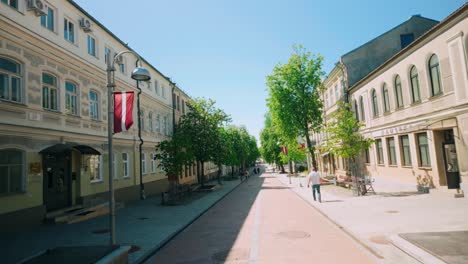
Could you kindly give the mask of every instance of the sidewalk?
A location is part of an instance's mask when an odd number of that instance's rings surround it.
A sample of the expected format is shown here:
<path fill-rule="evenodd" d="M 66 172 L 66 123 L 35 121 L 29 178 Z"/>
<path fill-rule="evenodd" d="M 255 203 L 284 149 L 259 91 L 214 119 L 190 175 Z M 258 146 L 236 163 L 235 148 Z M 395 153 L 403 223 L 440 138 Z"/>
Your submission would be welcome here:
<path fill-rule="evenodd" d="M 239 180 L 225 181 L 213 191 L 185 205 L 171 206 L 161 206 L 160 197 L 151 197 L 145 200 L 130 203 L 116 212 L 116 239 L 118 244 L 125 245 L 135 245 L 140 249 L 129 255 L 129 263 L 136 263 L 154 250 L 158 248 L 188 225 L 240 184 Z M 45 250 L 61 246 L 91 246 L 108 245 L 109 241 L 108 224 L 109 215 L 105 215 L 86 221 L 68 225 L 43 225 L 31 231 L 0 236 L 0 258 L 4 264 L 14 263 Z"/>
<path fill-rule="evenodd" d="M 410 243 L 404 247 L 398 243 L 405 243 L 401 237 L 408 233 L 447 232 L 468 230 L 468 198 L 454 198 L 453 194 L 444 192 L 435 192 L 428 194 L 417 194 L 415 188 L 408 185 L 401 189 L 390 183 L 386 187 L 385 182 L 380 181 L 373 187 L 378 194 L 356 197 L 352 195 L 352 191 L 339 187 L 331 185 L 322 186 L 322 203 L 314 202 L 312 198 L 311 189 L 306 188 L 306 180 L 301 178 L 304 187 L 300 187 L 299 178 L 292 178 L 292 184 L 289 184 L 289 179 L 284 175 L 276 174 L 275 176 L 288 186 L 301 197 L 309 202 L 316 208 L 351 235 L 360 241 L 381 258 L 382 263 L 417 263 L 431 261 L 441 261 L 432 255 L 421 257 L 416 256 L 412 251 L 417 252 L 417 247 Z M 451 257 L 456 260 L 462 260 L 467 256 L 459 255 Z M 463 242 L 459 247 L 467 247 Z M 438 236 L 447 239 L 451 236 Z M 455 252 L 464 252 L 462 249 Z M 451 242 L 446 239 L 446 243 Z M 455 261 L 449 263 L 459 263 Z"/>

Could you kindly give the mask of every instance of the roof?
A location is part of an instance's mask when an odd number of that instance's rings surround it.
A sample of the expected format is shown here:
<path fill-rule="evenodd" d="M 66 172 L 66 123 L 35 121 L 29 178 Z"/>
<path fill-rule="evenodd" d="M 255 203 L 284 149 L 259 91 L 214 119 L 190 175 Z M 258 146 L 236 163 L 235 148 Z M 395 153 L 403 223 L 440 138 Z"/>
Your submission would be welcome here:
<path fill-rule="evenodd" d="M 433 34 L 443 27 L 451 21 L 462 14 L 468 10 L 468 3 L 466 3 L 456 10 L 435 26 L 405 47 L 391 57 L 378 67 L 376 68 L 351 86 L 349 89 L 350 91 L 372 77 L 375 74 L 396 59 L 413 48 L 417 45 L 426 40 Z"/>

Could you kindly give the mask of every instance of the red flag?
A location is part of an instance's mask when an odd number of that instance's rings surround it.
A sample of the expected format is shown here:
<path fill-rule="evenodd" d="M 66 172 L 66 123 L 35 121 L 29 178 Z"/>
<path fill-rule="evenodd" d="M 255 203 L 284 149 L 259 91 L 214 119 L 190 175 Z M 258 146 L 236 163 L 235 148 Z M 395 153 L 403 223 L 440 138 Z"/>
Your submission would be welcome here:
<path fill-rule="evenodd" d="M 285 146 L 286 147 L 282 147 L 282 150 L 283 154 L 288 155 L 287 147 Z"/>
<path fill-rule="evenodd" d="M 128 92 L 115 92 L 114 95 L 114 133 L 118 133 L 123 131 L 127 131 L 131 127 L 133 123 L 133 108 L 134 94 L 133 90 Z"/>

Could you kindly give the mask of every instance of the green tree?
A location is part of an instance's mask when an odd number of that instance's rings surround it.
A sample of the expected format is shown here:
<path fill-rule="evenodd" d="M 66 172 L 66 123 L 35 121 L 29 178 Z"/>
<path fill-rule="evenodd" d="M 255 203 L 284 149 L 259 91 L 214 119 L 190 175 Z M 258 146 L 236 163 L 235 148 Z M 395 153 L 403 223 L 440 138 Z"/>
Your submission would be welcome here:
<path fill-rule="evenodd" d="M 356 173 L 357 166 L 356 159 L 361 155 L 363 151 L 367 150 L 374 141 L 369 138 L 364 138 L 358 131 L 360 127 L 365 126 L 355 118 L 354 114 L 350 109 L 350 105 L 346 103 L 341 103 L 338 109 L 332 117 L 333 121 L 328 123 L 325 131 L 328 135 L 328 139 L 326 142 L 325 150 L 337 156 L 339 156 L 352 162 L 352 173 Z"/>
<path fill-rule="evenodd" d="M 281 168 L 281 171 L 284 172 L 283 160 L 280 155 L 281 151 L 281 148 L 279 144 L 280 140 L 280 136 L 275 127 L 271 118 L 271 114 L 267 113 L 265 116 L 264 127 L 260 133 L 260 142 L 261 146 L 260 151 L 262 157 L 266 162 L 271 164 L 274 163 Z"/>
<path fill-rule="evenodd" d="M 176 132 L 184 135 L 184 139 L 187 155 L 191 156 L 193 160 L 197 162 L 197 171 L 199 182 L 204 186 L 204 163 L 213 160 L 219 147 L 219 129 L 224 123 L 230 120 L 229 116 L 222 110 L 215 107 L 215 101 L 209 99 L 197 98 L 187 104 L 188 112 L 182 118 L 177 128 Z"/>
<path fill-rule="evenodd" d="M 308 150 L 312 158 L 313 166 L 316 167 L 317 163 L 314 153 L 315 148 L 312 144 L 310 137 L 310 130 L 315 132 L 319 131 L 322 123 L 322 102 L 320 98 L 321 84 L 321 79 L 324 74 L 321 68 L 322 66 L 323 57 L 319 55 L 314 55 L 307 51 L 301 46 L 293 46 L 294 51 L 289 59 L 287 64 L 279 64 L 275 66 L 271 75 L 267 76 L 267 83 L 269 94 L 267 104 L 270 110 L 272 118 L 277 125 L 278 129 L 282 136 L 290 141 L 300 136 L 306 139 Z"/>

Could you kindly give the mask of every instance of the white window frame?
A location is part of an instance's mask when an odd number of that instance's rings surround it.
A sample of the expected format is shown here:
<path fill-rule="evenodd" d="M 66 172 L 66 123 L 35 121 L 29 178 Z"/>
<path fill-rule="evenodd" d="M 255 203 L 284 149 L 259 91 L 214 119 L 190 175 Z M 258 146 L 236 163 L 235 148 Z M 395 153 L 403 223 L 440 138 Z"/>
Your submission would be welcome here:
<path fill-rule="evenodd" d="M 148 121 L 149 119 L 148 127 L 150 132 L 154 132 L 153 119 L 153 112 L 150 111 L 148 115 Z"/>
<path fill-rule="evenodd" d="M 103 176 L 102 155 L 92 155 L 88 161 L 89 163 L 89 168 L 90 176 L 92 176 L 91 174 L 91 170 L 92 166 L 91 162 L 97 162 L 97 174 L 95 178 L 94 179 L 90 179 L 90 182 L 93 183 L 103 182 Z"/>
<path fill-rule="evenodd" d="M 43 72 L 41 76 L 42 85 L 41 94 L 42 100 L 42 108 L 50 111 L 59 111 L 59 107 L 60 97 L 58 83 L 59 83 L 58 78 L 57 76 L 48 72 Z M 55 84 L 49 84 L 44 82 L 44 75 L 48 75 L 54 78 L 55 78 Z M 51 98 L 52 91 L 55 91 L 55 104 L 56 108 L 51 108 L 53 100 Z M 44 95 L 44 91 L 46 88 L 48 92 L 47 99 L 47 106 L 44 105 L 44 99 L 45 101 Z"/>
<path fill-rule="evenodd" d="M 47 13 L 45 16 L 41 16 L 40 19 L 40 24 L 42 27 L 47 29 L 53 32 L 56 32 L 56 19 L 57 15 L 56 9 L 49 4 L 48 3 L 47 9 Z M 49 20 L 50 11 L 52 11 L 52 21 Z"/>
<path fill-rule="evenodd" d="M 147 168 L 146 155 L 147 154 L 143 152 L 142 154 L 141 152 L 141 162 L 142 170 L 142 174 L 145 175 L 148 173 Z"/>
<path fill-rule="evenodd" d="M 87 34 L 87 50 L 88 54 L 92 56 L 97 58 L 98 57 L 97 50 L 97 39 L 93 36 L 91 34 Z M 90 46 L 91 42 L 90 44 L 91 39 L 94 42 L 92 46 Z M 92 50 L 89 49 L 92 48 Z"/>
<path fill-rule="evenodd" d="M 100 120 L 100 108 L 99 110 L 100 103 L 99 101 L 100 97 L 99 93 L 96 90 L 92 89 L 89 92 L 89 108 L 90 106 L 89 112 L 90 118 L 93 120 Z M 91 97 L 91 93 L 97 94 L 96 95 L 96 100 L 92 100 Z M 95 112 L 95 113 L 92 112 L 96 111 Z"/>
<path fill-rule="evenodd" d="M 127 153 L 122 153 L 121 155 L 122 159 L 122 163 L 123 171 L 122 169 L 123 174 L 123 178 L 130 178 L 130 169 L 129 154 Z M 124 160 L 124 154 L 126 158 Z M 126 165 L 128 166 L 125 166 Z"/>
<path fill-rule="evenodd" d="M 166 94 L 165 87 L 164 85 L 161 85 L 161 94 L 163 98 L 166 98 Z"/>
<path fill-rule="evenodd" d="M 6 98 L 0 98 L 0 100 L 3 100 L 16 103 L 23 103 L 24 97 L 24 93 L 23 86 L 24 88 L 23 77 L 23 65 L 17 61 L 11 58 L 7 57 L 0 57 L 1 58 L 9 61 L 13 63 L 17 64 L 18 70 L 18 72 L 11 72 L 6 70 L 0 69 L 0 74 L 3 74 L 7 76 L 8 88 L 7 86 L 8 92 L 7 90 L 8 93 Z M 18 87 L 17 86 L 18 98 L 20 100 L 12 100 L 12 95 L 13 79 L 17 79 Z"/>
<path fill-rule="evenodd" d="M 151 173 L 156 173 L 156 167 L 155 154 L 153 153 L 150 154 L 151 164 Z"/>
<path fill-rule="evenodd" d="M 64 39 L 69 42 L 76 45 L 77 43 L 77 32 L 76 23 L 75 23 L 70 19 L 68 17 L 64 17 Z M 74 25 L 73 26 L 73 30 L 74 31 L 70 32 L 70 24 Z M 72 37 L 73 39 L 70 38 Z"/>
<path fill-rule="evenodd" d="M 18 191 L 14 192 L 8 191 L 5 193 L 1 193 L 0 195 L 2 196 L 6 196 L 15 195 L 20 193 L 24 193 L 26 190 L 26 154 L 24 150 L 16 148 L 3 148 L 5 149 L 0 149 L 0 151 L 12 150 L 20 152 L 21 156 L 21 163 L 20 165 L 22 170 L 21 173 L 21 189 Z M 9 183 L 11 175 L 8 175 L 8 182 L 7 187 L 9 191 L 11 187 Z M 9 165 L 4 164 L 0 164 L 1 167 L 5 166 L 9 167 L 13 165 L 11 164 L 7 164 Z"/>
<path fill-rule="evenodd" d="M 112 54 L 113 52 L 111 48 L 107 46 L 105 46 L 104 49 L 104 60 L 107 66 L 108 60 L 110 60 L 112 58 L 113 60 Z"/>
<path fill-rule="evenodd" d="M 160 91 L 159 87 L 160 89 L 159 83 L 156 79 L 154 82 L 155 91 L 156 95 L 160 95 Z"/>
<path fill-rule="evenodd" d="M 80 111 L 79 104 L 80 104 L 79 97 L 79 88 L 77 84 L 75 82 L 67 80 L 66 82 L 65 80 L 65 110 L 67 114 L 78 116 L 80 115 Z M 75 93 L 72 92 L 67 90 L 67 83 L 69 83 L 75 86 Z M 71 103 L 74 96 L 75 98 L 75 108 L 73 108 L 73 106 Z M 70 104 L 67 104 L 67 97 L 70 97 Z"/>

